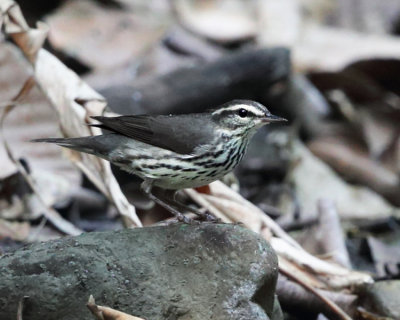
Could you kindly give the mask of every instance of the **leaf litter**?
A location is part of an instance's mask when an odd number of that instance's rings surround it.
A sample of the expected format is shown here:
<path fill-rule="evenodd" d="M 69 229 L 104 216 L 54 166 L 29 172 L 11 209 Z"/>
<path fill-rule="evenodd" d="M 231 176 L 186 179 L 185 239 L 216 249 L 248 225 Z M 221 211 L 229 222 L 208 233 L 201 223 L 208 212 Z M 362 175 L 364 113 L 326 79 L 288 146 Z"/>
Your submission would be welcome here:
<path fill-rule="evenodd" d="M 207 4 L 193 5 L 177 1 L 174 14 L 181 26 L 202 40 L 207 39 L 222 49 L 213 59 L 231 49 L 230 45 L 237 43 L 249 45 L 254 39 L 259 46 L 283 43 L 293 48 L 293 69 L 305 72 L 308 78 L 293 77 L 277 91 L 277 102 L 281 93 L 304 92 L 299 109 L 295 110 L 290 99 L 285 102 L 290 106 L 284 110 L 297 121 L 297 129 L 285 134 L 289 143 L 281 145 L 289 157 L 289 165 L 284 174 L 284 183 L 294 192 L 292 197 L 280 195 L 274 197 L 276 222 L 256 206 L 220 182 L 211 183 L 209 194 L 193 190 L 185 190 L 187 196 L 225 222 L 243 222 L 244 226 L 264 236 L 278 253 L 281 273 L 310 292 L 343 319 L 349 318 L 332 300 L 332 294 L 357 293 L 357 289 L 373 281 L 373 275 L 351 267 L 347 250 L 349 230 L 357 233 L 362 223 L 381 221 L 398 221 L 399 167 L 400 141 L 397 123 L 399 99 L 395 81 L 386 81 L 391 72 L 380 73 L 382 61 L 367 61 L 377 55 L 387 60 L 396 57 L 400 43 L 396 37 L 389 35 L 369 35 L 330 26 L 319 26 L 314 23 L 301 24 L 304 7 L 312 13 L 307 19 L 325 20 L 333 5 L 321 6 L 322 1 L 305 4 L 301 1 L 275 5 L 267 0 L 260 9 L 253 3 L 242 12 L 233 10 L 229 14 Z M 1 1 L 1 11 L 9 13 L 1 18 L 6 31 L 23 52 L 34 68 L 33 73 L 37 84 L 56 110 L 62 135 L 69 137 L 101 133 L 95 128 L 88 128 L 89 116 L 102 114 L 106 105 L 105 99 L 86 85 L 70 70 L 41 46 L 47 34 L 47 26 L 39 24 L 37 29 L 29 29 L 17 7 L 11 1 Z M 96 69 L 111 69 L 133 63 L 146 64 L 165 30 L 149 29 L 149 39 L 143 40 L 137 48 L 130 44 L 111 62 L 112 49 L 106 48 L 111 40 L 118 46 L 128 34 L 109 26 L 100 33 L 103 42 L 90 41 L 90 34 L 95 29 L 83 18 L 72 14 L 69 18 L 86 26 L 87 41 L 77 38 L 62 26 L 65 17 L 74 10 L 93 8 L 92 14 L 101 20 L 104 12 L 92 3 L 72 1 L 46 19 L 58 33 L 52 34 L 50 39 L 60 50 L 64 50 Z M 131 224 L 140 225 L 135 209 L 127 202 L 108 164 L 96 158 L 68 151 L 67 156 L 115 205 Z M 306 247 L 312 254 L 304 249 L 298 235 L 284 231 L 279 222 L 284 217 L 295 222 L 300 216 L 315 217 L 310 228 L 321 235 Z M 291 17 L 286 38 L 276 31 L 273 21 L 269 21 L 262 30 L 254 29 L 254 9 L 267 10 L 258 14 L 258 19 L 275 16 L 290 17 L 278 14 L 273 10 L 290 10 Z M 373 237 L 369 236 L 368 242 L 381 277 L 385 263 L 396 266 L 396 258 L 388 259 L 387 255 L 377 253 L 392 251 Z M 203 17 L 220 17 L 221 23 L 228 23 L 236 15 L 240 16 L 237 33 L 226 33 L 222 27 L 214 33 Z M 0 225 L 17 239 L 26 239 L 25 224 L 11 226 L 8 222 Z M 13 157 L 15 165 L 10 167 L 8 176 L 14 172 L 16 166 L 25 179 L 30 181 L 35 170 L 28 172 L 17 156 Z M 316 123 L 308 120 L 298 110 L 313 110 L 314 114 L 319 109 Z M 97 59 L 89 59 L 94 49 L 107 53 Z M 30 183 L 31 188 L 42 194 L 37 188 L 46 182 Z M 2 108 L 21 103 L 8 98 L 9 104 L 2 104 Z M 355 311 L 349 307 L 351 301 L 342 308 L 353 315 Z M 111 25 L 125 14 L 113 10 L 116 16 Z M 157 75 L 157 64 L 147 72 Z M 329 236 L 341 238 L 337 243 L 328 240 Z M 331 231 L 322 229 L 329 224 L 336 226 Z M 308 133 L 304 142 L 299 139 L 304 131 Z M 54 199 L 41 202 L 53 204 L 60 200 Z M 250 195 L 245 185 L 240 191 Z M 315 289 L 327 291 L 321 296 Z M 399 272 L 394 268 L 390 276 Z M 135 75 L 129 79 L 135 84 Z M 174 67 L 179 68 L 178 58 Z M 163 11 L 164 17 L 172 18 Z"/>

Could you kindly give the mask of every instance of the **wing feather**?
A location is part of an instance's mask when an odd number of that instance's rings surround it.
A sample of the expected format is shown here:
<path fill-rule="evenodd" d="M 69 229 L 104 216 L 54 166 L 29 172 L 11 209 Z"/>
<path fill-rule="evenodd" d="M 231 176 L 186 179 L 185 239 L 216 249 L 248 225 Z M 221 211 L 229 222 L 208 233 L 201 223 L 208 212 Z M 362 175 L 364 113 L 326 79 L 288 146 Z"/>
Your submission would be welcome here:
<path fill-rule="evenodd" d="M 102 123 L 95 126 L 115 132 L 136 140 L 155 146 L 173 151 L 182 154 L 191 154 L 196 147 L 212 143 L 213 135 L 215 127 L 210 115 L 205 113 L 203 114 L 177 115 L 171 116 L 157 115 L 159 116 L 143 115 L 108 117 L 97 116 L 93 118 Z"/>

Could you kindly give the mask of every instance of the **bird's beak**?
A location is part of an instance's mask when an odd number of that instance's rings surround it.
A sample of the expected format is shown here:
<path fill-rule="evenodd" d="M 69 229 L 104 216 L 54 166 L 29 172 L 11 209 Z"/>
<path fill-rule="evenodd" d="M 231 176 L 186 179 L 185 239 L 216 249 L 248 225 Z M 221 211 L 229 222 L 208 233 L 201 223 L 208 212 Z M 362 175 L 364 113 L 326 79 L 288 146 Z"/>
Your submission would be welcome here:
<path fill-rule="evenodd" d="M 277 116 L 273 115 L 266 115 L 264 119 L 263 117 L 263 122 L 269 123 L 272 122 L 276 122 L 287 121 L 287 119 Z"/>

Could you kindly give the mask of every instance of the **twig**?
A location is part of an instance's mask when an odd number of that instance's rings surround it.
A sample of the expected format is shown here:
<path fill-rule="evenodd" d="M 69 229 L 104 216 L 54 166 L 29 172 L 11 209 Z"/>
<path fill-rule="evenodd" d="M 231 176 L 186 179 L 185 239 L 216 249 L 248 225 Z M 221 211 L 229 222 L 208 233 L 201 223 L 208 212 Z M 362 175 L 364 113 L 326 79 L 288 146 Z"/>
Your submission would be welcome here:
<path fill-rule="evenodd" d="M 122 312 L 113 309 L 108 307 L 100 306 L 96 305 L 94 297 L 90 295 L 87 305 L 88 308 L 96 318 L 96 319 L 101 320 L 144 320 L 144 319 L 132 316 Z"/>
<path fill-rule="evenodd" d="M 93 295 L 90 295 L 87 305 L 88 308 L 92 313 L 98 320 L 105 320 L 103 315 L 101 311 L 95 303 L 95 299 L 94 299 Z"/>
<path fill-rule="evenodd" d="M 308 272 L 318 276 L 327 285 L 332 288 L 340 288 L 347 287 L 351 285 L 357 285 L 374 282 L 369 274 L 351 270 L 330 262 L 322 260 L 303 250 L 301 251 L 293 247 L 281 238 L 274 237 L 270 239 L 271 245 L 277 253 L 279 257 L 282 257 L 298 266 L 303 270 L 307 270 Z"/>
<path fill-rule="evenodd" d="M 289 243 L 293 246 L 301 250 L 303 250 L 301 246 L 289 235 L 272 219 L 256 206 L 244 198 L 239 194 L 224 184 L 220 181 L 215 181 L 210 186 L 213 193 L 218 196 L 219 195 L 237 202 L 241 203 L 246 206 L 257 214 L 263 223 L 277 236 L 283 239 Z"/>
<path fill-rule="evenodd" d="M 17 315 L 17 320 L 23 320 L 23 313 L 24 301 L 30 297 L 27 296 L 25 296 L 21 298 L 18 304 Z"/>
<path fill-rule="evenodd" d="M 197 192 L 193 189 L 186 189 L 183 191 L 197 203 L 201 206 L 203 207 L 218 218 L 222 220 L 222 222 L 229 223 L 234 222 L 230 219 L 213 205 L 203 197 L 203 195 Z"/>
<path fill-rule="evenodd" d="M 299 284 L 307 290 L 314 294 L 317 297 L 323 302 L 325 303 L 327 307 L 341 319 L 344 320 L 352 320 L 352 318 L 347 315 L 338 305 L 331 300 L 321 294 L 315 289 L 299 278 L 292 274 L 281 268 L 280 267 L 280 272 L 290 279 L 294 281 Z"/>
<path fill-rule="evenodd" d="M 260 221 L 276 235 L 276 237 L 265 236 L 280 257 L 286 258 L 292 264 L 298 266 L 298 270 L 311 285 L 332 288 L 341 288 L 373 281 L 371 276 L 361 272 L 357 272 L 326 261 L 321 260 L 307 252 L 293 239 L 274 221 L 261 210 L 221 182 L 217 181 L 210 184 L 210 189 L 213 196 L 198 193 L 193 190 L 184 190 L 188 195 L 199 204 L 205 207 L 220 218 L 229 220 L 235 222 L 242 220 L 245 226 L 253 230 L 257 229 L 257 221 L 250 224 L 243 216 L 253 217 L 252 221 L 254 220 L 254 216 Z M 226 201 L 229 201 L 229 205 L 225 205 Z M 266 229 L 261 226 L 261 230 Z"/>
<path fill-rule="evenodd" d="M 283 308 L 290 310 L 295 310 L 301 312 L 305 311 L 306 312 L 318 313 L 327 310 L 326 305 L 317 297 L 302 286 L 289 279 L 281 273 L 278 279 L 276 293 L 279 297 L 279 301 Z M 342 308 L 345 312 L 351 316 L 355 315 L 356 302 L 358 298 L 357 295 L 344 292 L 326 291 L 328 290 L 316 289 L 322 294 Z"/>

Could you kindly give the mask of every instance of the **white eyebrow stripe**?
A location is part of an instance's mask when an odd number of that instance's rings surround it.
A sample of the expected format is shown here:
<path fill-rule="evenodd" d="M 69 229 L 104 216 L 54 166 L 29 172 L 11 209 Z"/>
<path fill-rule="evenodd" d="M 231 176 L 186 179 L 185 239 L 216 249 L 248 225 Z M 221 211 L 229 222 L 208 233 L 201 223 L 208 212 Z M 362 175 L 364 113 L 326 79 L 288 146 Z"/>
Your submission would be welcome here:
<path fill-rule="evenodd" d="M 229 110 L 230 111 L 236 111 L 240 109 L 244 109 L 258 116 L 264 116 L 265 114 L 265 112 L 256 107 L 252 105 L 242 104 L 238 104 L 240 105 L 236 105 L 229 107 L 225 108 L 214 111 L 213 114 L 218 114 Z"/>

